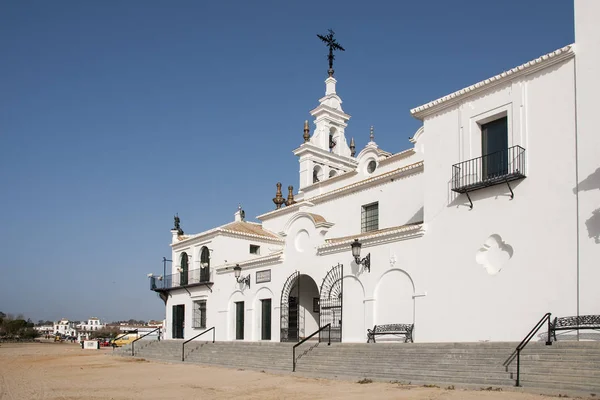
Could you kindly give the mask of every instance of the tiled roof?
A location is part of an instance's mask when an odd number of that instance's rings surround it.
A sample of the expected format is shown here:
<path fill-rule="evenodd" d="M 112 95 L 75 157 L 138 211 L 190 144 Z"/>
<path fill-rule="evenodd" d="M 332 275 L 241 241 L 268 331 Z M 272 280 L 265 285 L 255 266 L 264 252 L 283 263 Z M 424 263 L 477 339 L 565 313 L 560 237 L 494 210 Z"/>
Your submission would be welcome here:
<path fill-rule="evenodd" d="M 315 224 L 321 223 L 325 223 L 327 222 L 323 216 L 317 214 L 311 213 L 306 213 L 309 215 L 314 219 Z"/>
<path fill-rule="evenodd" d="M 462 96 L 475 92 L 482 88 L 496 84 L 509 79 L 522 72 L 528 72 L 535 69 L 534 67 L 545 64 L 551 60 L 561 59 L 569 55 L 573 55 L 573 45 L 566 46 L 544 55 L 494 76 L 435 100 L 410 110 L 411 114 L 417 118 L 425 111 L 439 105 Z"/>
<path fill-rule="evenodd" d="M 222 226 L 218 230 L 236 233 L 240 233 L 252 235 L 261 236 L 269 238 L 279 239 L 279 237 L 275 234 L 263 229 L 261 225 L 247 222 L 238 221 Z"/>
<path fill-rule="evenodd" d="M 243 221 L 236 221 L 193 235 L 179 236 L 178 238 L 181 244 L 181 242 L 215 233 L 225 233 L 240 236 L 284 242 L 284 240 L 275 234 L 262 228 L 261 224 Z"/>

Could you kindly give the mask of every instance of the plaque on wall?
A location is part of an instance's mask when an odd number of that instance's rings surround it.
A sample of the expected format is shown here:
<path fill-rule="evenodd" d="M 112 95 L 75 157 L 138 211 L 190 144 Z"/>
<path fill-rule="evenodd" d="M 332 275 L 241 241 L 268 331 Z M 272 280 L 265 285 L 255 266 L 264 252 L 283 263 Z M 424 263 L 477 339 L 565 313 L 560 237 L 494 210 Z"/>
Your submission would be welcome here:
<path fill-rule="evenodd" d="M 318 313 L 320 312 L 320 298 L 313 298 L 313 312 Z"/>
<path fill-rule="evenodd" d="M 268 270 L 258 271 L 256 273 L 256 280 L 255 278 L 256 283 L 261 283 L 270 282 L 271 280 L 271 271 L 269 268 Z"/>

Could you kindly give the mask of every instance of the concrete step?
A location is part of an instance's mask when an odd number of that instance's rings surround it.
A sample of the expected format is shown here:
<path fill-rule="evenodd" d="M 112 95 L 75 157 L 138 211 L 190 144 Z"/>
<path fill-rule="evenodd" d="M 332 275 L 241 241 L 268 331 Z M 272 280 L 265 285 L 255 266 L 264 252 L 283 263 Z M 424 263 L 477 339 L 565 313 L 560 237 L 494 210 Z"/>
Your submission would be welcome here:
<path fill-rule="evenodd" d="M 296 348 L 297 374 L 327 378 L 368 378 L 380 380 L 447 385 L 456 384 L 490 386 L 514 386 L 516 377 L 516 358 L 507 368 L 502 365 L 514 353 L 517 343 L 408 343 L 346 344 L 332 343 L 331 347 L 323 343 L 309 341 Z M 523 386 L 570 390 L 600 391 L 600 342 L 562 342 L 547 346 L 542 342 L 531 343 L 521 354 L 521 381 Z M 185 351 L 186 362 L 232 368 L 287 372 L 292 370 L 292 349 L 295 343 L 257 342 L 219 342 L 193 341 L 186 344 Z M 172 362 L 181 362 L 182 340 L 169 340 L 144 343 L 136 342 L 135 356 L 151 359 L 159 359 Z M 115 350 L 113 354 L 126 356 L 131 354 L 131 348 L 126 346 Z"/>

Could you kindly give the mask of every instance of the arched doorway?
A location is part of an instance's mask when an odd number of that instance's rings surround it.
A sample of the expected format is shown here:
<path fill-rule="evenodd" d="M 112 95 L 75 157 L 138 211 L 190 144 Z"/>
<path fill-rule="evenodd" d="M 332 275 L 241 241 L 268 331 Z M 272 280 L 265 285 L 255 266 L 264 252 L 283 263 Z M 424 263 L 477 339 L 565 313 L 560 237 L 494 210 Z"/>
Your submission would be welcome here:
<path fill-rule="evenodd" d="M 319 290 L 317 285 L 313 279 L 308 275 L 301 274 L 296 270 L 286 281 L 282 290 L 280 314 L 280 340 L 296 342 L 311 334 L 319 328 L 319 317 L 320 313 L 319 304 Z"/>

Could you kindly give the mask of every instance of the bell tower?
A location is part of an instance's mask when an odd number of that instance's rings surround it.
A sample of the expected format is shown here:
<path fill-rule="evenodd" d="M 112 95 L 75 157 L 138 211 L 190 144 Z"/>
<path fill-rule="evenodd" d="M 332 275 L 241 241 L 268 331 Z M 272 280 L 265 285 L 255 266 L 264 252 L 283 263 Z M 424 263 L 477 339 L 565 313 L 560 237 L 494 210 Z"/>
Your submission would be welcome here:
<path fill-rule="evenodd" d="M 336 80 L 332 75 L 325 80 L 326 88 L 325 96 L 319 100 L 319 105 L 309 113 L 315 118 L 315 130 L 310 142 L 319 148 L 340 156 L 349 157 L 351 152 L 345 136 L 345 129 L 350 116 L 344 112 L 341 105 L 342 101 L 336 92 Z"/>
<path fill-rule="evenodd" d="M 325 96 L 319 99 L 319 105 L 309 112 L 314 118 L 315 130 L 310 137 L 308 121 L 304 124 L 304 143 L 293 153 L 299 157 L 300 169 L 300 179 L 299 190 L 311 185 L 319 183 L 356 168 L 357 163 L 353 156 L 354 151 L 348 145 L 345 132 L 350 115 L 346 114 L 342 108 L 342 101 L 335 90 L 337 81 L 334 77 L 333 62 L 335 58 L 333 54 L 334 50 L 344 51 L 344 48 L 339 45 L 333 37 L 334 32 L 329 29 L 329 35 L 317 35 L 329 48 L 328 58 L 329 62 L 328 77 L 325 81 Z"/>

